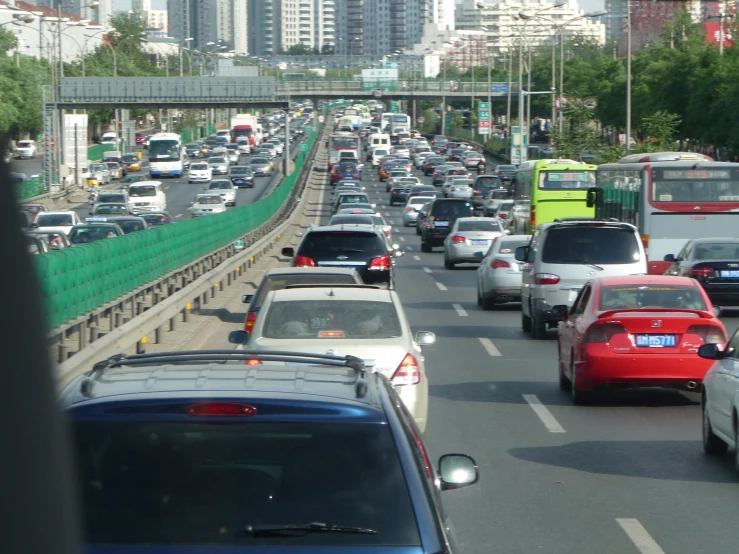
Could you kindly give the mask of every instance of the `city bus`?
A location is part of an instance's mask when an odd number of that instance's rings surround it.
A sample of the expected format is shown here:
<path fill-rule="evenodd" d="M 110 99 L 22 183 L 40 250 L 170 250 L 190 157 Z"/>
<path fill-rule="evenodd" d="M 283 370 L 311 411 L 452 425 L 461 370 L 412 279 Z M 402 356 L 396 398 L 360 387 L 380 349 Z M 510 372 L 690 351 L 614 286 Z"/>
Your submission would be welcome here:
<path fill-rule="evenodd" d="M 394 134 L 404 132 L 409 132 L 411 128 L 411 123 L 410 118 L 407 114 L 401 113 L 393 113 L 391 120 L 391 133 Z"/>
<path fill-rule="evenodd" d="M 175 133 L 156 133 L 150 139 L 148 151 L 151 178 L 160 177 L 182 177 L 184 168 L 184 150 L 182 147 L 181 139 L 179 135 Z"/>
<path fill-rule="evenodd" d="M 513 234 L 532 234 L 538 224 L 551 222 L 556 219 L 575 217 L 593 218 L 595 214 L 594 207 L 587 207 L 587 191 L 595 186 L 597 166 L 566 159 L 527 160 L 519 165 L 513 183 L 513 195 L 514 205 L 512 216 Z"/>
<path fill-rule="evenodd" d="M 340 152 L 348 150 L 355 150 L 357 159 L 359 159 L 359 151 L 360 139 L 356 134 L 348 132 L 337 132 L 330 135 L 329 140 L 329 158 L 328 167 L 331 168 L 337 163 L 340 156 Z"/>
<path fill-rule="evenodd" d="M 708 156 L 689 152 L 660 152 L 647 154 L 633 154 L 621 159 L 618 163 L 599 165 L 597 172 L 597 185 L 588 195 L 588 204 L 595 206 L 596 218 L 613 218 L 635 225 L 639 229 L 648 259 L 650 274 L 663 274 L 672 263 L 663 260 L 668 254 L 677 255 L 688 239 L 715 237 L 735 237 L 739 228 L 739 164 L 715 161 Z"/>

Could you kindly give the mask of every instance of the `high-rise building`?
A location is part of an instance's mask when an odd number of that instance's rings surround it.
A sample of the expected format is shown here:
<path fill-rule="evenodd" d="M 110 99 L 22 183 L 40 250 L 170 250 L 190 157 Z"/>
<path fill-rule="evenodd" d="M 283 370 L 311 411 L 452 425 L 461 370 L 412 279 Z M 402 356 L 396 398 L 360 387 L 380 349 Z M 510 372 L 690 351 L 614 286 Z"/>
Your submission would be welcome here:
<path fill-rule="evenodd" d="M 300 44 L 319 52 L 326 46 L 333 47 L 336 41 L 335 31 L 337 18 L 335 0 L 262 0 L 249 2 L 249 22 L 250 52 L 257 55 L 274 55 L 295 45 Z"/>
<path fill-rule="evenodd" d="M 249 19 L 248 8 L 249 0 L 168 0 L 169 26 L 170 35 L 183 44 L 188 37 L 193 39 L 187 47 L 204 48 L 210 43 L 225 46 L 216 50 L 228 51 L 232 49 L 238 54 L 248 54 L 248 23 Z M 150 0 L 134 0 L 140 2 L 150 2 Z"/>
<path fill-rule="evenodd" d="M 455 0 L 432 0 L 431 20 L 430 22 L 438 26 L 439 29 L 446 30 L 455 30 Z"/>
<path fill-rule="evenodd" d="M 168 14 L 167 10 L 153 10 L 151 0 L 132 0 L 132 11 L 140 15 L 148 29 L 153 29 L 168 30 Z"/>

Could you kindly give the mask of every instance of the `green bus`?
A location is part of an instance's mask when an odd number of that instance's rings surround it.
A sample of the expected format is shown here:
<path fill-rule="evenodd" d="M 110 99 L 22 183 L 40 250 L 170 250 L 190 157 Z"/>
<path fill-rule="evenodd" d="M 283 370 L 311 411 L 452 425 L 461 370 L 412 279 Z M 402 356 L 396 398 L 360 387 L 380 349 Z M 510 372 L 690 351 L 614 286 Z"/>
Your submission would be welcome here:
<path fill-rule="evenodd" d="M 597 166 L 566 159 L 527 160 L 519 165 L 512 185 L 514 202 L 511 233 L 516 234 L 532 234 L 538 224 L 551 222 L 557 219 L 577 217 L 594 218 L 595 209 L 586 206 L 588 189 L 596 186 L 596 172 Z"/>

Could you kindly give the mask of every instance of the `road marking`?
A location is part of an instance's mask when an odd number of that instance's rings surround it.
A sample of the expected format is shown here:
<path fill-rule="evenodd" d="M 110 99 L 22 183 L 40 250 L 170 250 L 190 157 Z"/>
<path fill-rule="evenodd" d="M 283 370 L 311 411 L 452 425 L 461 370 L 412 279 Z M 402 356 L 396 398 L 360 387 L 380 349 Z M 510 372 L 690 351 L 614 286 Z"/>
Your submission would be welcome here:
<path fill-rule="evenodd" d="M 433 271 L 428 267 L 424 267 L 422 268 L 425 273 L 431 274 Z M 416 256 L 413 257 L 419 260 L 420 260 L 420 257 Z"/>
<path fill-rule="evenodd" d="M 643 554 L 665 554 L 664 550 L 660 547 L 638 520 L 634 518 L 616 518 L 616 521 L 621 527 L 640 552 Z"/>
<path fill-rule="evenodd" d="M 498 357 L 503 356 L 498 349 L 490 339 L 485 337 L 480 337 L 478 339 L 489 355 L 493 357 Z"/>
<path fill-rule="evenodd" d="M 548 430 L 552 433 L 565 433 L 565 430 L 551 413 L 541 402 L 536 395 L 530 395 L 524 394 L 523 397 Z"/>
<path fill-rule="evenodd" d="M 419 261 L 421 260 L 420 256 L 416 255 L 414 255 L 413 258 L 415 261 Z"/>
<path fill-rule="evenodd" d="M 435 282 L 436 286 L 442 291 L 447 291 L 448 289 L 446 286 L 439 282 Z"/>
<path fill-rule="evenodd" d="M 387 212 L 386 211 L 384 215 L 389 217 L 390 215 L 391 214 Z"/>
<path fill-rule="evenodd" d="M 460 317 L 466 317 L 468 314 L 460 304 L 452 304 L 452 306 L 456 312 Z"/>
<path fill-rule="evenodd" d="M 179 218 L 183 216 L 185 214 L 179 213 L 181 214 L 177 214 L 175 217 L 175 218 Z"/>
<path fill-rule="evenodd" d="M 399 238 L 400 241 L 405 242 L 405 237 L 401 236 Z"/>

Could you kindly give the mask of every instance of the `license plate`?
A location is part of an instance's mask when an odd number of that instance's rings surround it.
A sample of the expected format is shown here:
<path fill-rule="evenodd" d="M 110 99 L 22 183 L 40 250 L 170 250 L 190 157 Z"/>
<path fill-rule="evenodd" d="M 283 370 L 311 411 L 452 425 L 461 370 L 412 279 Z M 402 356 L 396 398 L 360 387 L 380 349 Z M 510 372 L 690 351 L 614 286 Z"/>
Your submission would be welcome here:
<path fill-rule="evenodd" d="M 447 221 L 436 221 L 435 224 L 436 227 L 447 227 L 449 226 L 449 222 Z"/>
<path fill-rule="evenodd" d="M 166 175 L 170 172 L 167 171 L 162 171 L 162 175 Z"/>
<path fill-rule="evenodd" d="M 486 240 L 472 240 L 471 243 L 474 246 L 486 246 L 488 243 L 488 241 Z"/>
<path fill-rule="evenodd" d="M 720 272 L 721 276 L 721 277 L 732 278 L 739 278 L 739 270 L 724 270 Z"/>
<path fill-rule="evenodd" d="M 676 346 L 676 335 L 635 335 L 636 346 L 641 347 L 651 347 L 655 348 L 670 347 Z"/>

